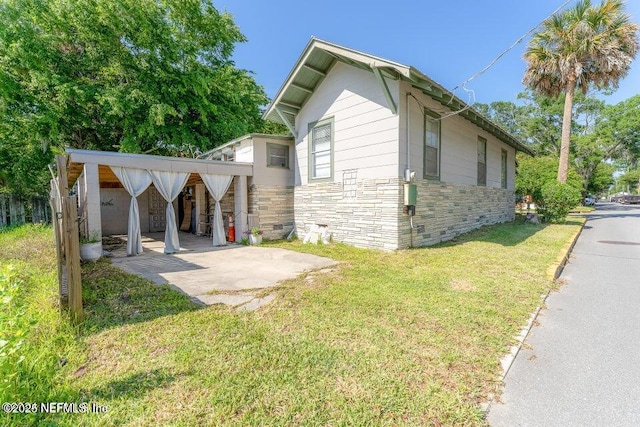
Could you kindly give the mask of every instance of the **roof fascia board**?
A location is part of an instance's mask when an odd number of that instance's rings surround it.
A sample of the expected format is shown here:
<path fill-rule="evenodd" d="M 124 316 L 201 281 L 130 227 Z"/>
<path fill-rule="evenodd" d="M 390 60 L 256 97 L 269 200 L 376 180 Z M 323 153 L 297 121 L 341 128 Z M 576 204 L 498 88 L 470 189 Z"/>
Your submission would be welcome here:
<path fill-rule="evenodd" d="M 71 163 L 88 164 L 94 164 L 142 169 L 155 170 L 174 172 L 182 172 L 229 175 L 238 176 L 253 176 L 253 164 L 240 162 L 227 162 L 208 160 L 139 154 L 135 154 L 86 150 L 66 149 Z"/>

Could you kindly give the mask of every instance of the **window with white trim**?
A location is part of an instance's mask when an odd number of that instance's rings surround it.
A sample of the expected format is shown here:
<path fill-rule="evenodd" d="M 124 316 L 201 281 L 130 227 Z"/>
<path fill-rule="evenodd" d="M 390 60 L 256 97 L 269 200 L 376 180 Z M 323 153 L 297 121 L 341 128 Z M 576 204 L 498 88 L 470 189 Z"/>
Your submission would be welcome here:
<path fill-rule="evenodd" d="M 323 179 L 331 179 L 333 175 L 333 167 L 332 163 L 333 155 L 333 119 L 326 119 L 311 125 L 309 148 L 309 177 L 314 180 Z"/>
<path fill-rule="evenodd" d="M 272 167 L 289 168 L 289 146 L 287 145 L 271 143 L 267 143 L 267 166 Z"/>
<path fill-rule="evenodd" d="M 424 178 L 431 179 L 439 179 L 440 175 L 440 151 L 441 135 L 440 120 L 434 113 L 425 110 L 424 123 L 424 127 L 425 131 L 424 136 Z"/>

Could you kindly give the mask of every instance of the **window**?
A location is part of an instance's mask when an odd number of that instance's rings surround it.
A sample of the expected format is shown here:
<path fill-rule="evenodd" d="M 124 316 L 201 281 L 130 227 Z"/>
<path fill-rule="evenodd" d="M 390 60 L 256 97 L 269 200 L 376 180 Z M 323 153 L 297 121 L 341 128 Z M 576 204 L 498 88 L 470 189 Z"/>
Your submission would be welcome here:
<path fill-rule="evenodd" d="M 309 152 L 309 176 L 311 180 L 331 179 L 333 174 L 332 160 L 333 156 L 333 119 L 326 119 L 310 125 Z"/>
<path fill-rule="evenodd" d="M 440 173 L 439 164 L 440 166 L 440 143 L 441 135 L 439 118 L 433 113 L 425 110 L 424 130 L 425 128 L 424 151 L 424 177 L 430 179 L 439 179 Z"/>
<path fill-rule="evenodd" d="M 477 146 L 477 185 L 482 186 L 486 186 L 486 175 L 487 171 L 486 164 L 486 154 L 487 140 L 481 137 L 478 137 Z"/>
<path fill-rule="evenodd" d="M 507 151 L 503 149 L 501 153 L 501 186 L 504 190 L 505 189 L 507 188 L 507 162 L 508 156 Z"/>
<path fill-rule="evenodd" d="M 289 146 L 280 144 L 267 143 L 267 166 L 272 167 L 289 168 Z"/>

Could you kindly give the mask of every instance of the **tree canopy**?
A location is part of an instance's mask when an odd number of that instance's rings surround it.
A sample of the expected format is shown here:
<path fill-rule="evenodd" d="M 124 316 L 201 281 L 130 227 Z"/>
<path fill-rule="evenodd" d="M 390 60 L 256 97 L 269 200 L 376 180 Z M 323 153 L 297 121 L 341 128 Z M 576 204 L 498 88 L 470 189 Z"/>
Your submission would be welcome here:
<path fill-rule="evenodd" d="M 524 55 L 528 65 L 522 82 L 537 93 L 553 98 L 561 94 L 565 95 L 558 175 L 559 182 L 566 182 L 569 165 L 569 157 L 573 103 L 576 88 L 580 88 L 585 95 L 592 84 L 600 89 L 617 87 L 619 80 L 626 76 L 638 50 L 638 25 L 629 21 L 629 17 L 624 11 L 624 2 L 620 0 L 605 0 L 598 6 L 593 6 L 590 0 L 580 0 L 573 8 L 547 19 L 543 24 L 542 29 L 533 36 Z"/>
<path fill-rule="evenodd" d="M 591 94 L 577 93 L 575 99 L 572 126 L 572 137 L 569 178 L 573 186 L 577 182 L 572 175 L 576 173 L 582 183 L 582 193 L 596 193 L 606 190 L 613 182 L 613 173 L 617 168 L 632 169 L 637 167 L 640 156 L 640 94 L 614 105 L 608 105 Z M 559 153 L 559 147 L 557 143 L 560 134 L 558 122 L 561 118 L 562 104 L 561 97 L 549 98 L 542 95 L 536 95 L 530 90 L 519 95 L 520 103 L 496 102 L 486 105 L 480 105 L 479 109 L 505 128 L 525 141 L 538 154 L 538 158 L 531 159 L 519 158 L 519 163 L 517 180 L 518 185 L 517 192 L 532 194 L 535 186 L 535 181 L 542 177 L 547 181 L 550 173 L 557 175 L 558 165 L 553 168 L 553 158 L 557 164 Z M 530 174 L 529 167 L 534 169 Z"/>
<path fill-rule="evenodd" d="M 231 59 L 235 45 L 246 40 L 229 14 L 217 12 L 211 0 L 121 0 L 116 2 L 88 0 L 4 0 L 0 5 L 0 147 L 0 175 L 19 192 L 38 183 L 25 180 L 37 170 L 44 171 L 54 152 L 68 146 L 76 148 L 177 155 L 189 155 L 212 148 L 240 135 L 262 129 L 261 108 L 267 101 L 265 93 L 248 71 L 237 69 Z"/>

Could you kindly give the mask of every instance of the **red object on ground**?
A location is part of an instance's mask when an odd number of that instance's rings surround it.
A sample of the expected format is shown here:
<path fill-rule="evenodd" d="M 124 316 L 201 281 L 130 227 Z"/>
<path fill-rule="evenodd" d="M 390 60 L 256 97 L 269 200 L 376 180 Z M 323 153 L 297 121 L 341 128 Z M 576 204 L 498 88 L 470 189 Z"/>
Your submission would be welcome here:
<path fill-rule="evenodd" d="M 227 239 L 231 242 L 235 242 L 235 231 L 233 215 L 229 213 L 228 218 L 228 232 L 229 238 Z"/>

